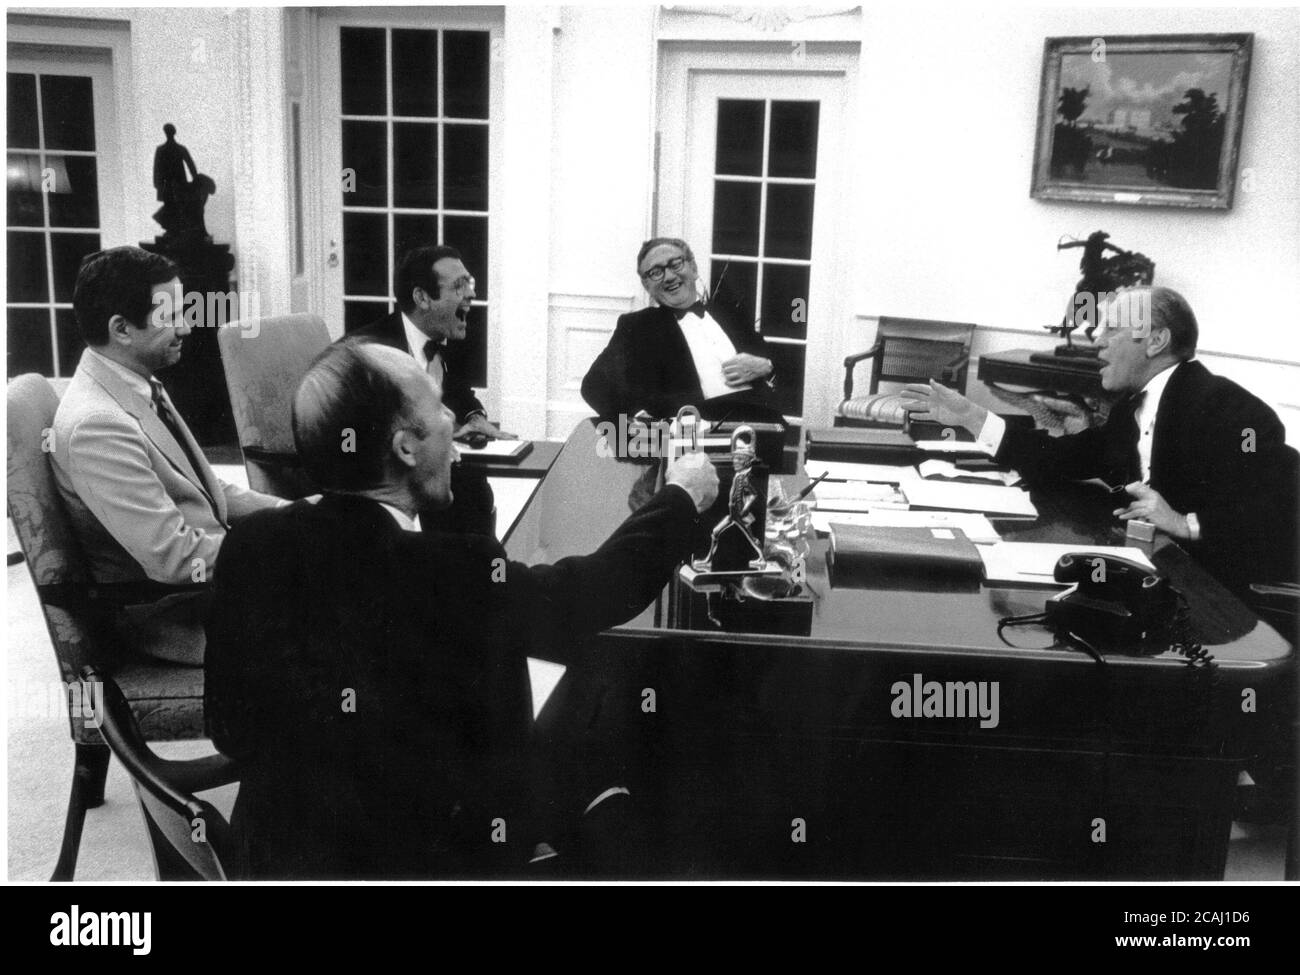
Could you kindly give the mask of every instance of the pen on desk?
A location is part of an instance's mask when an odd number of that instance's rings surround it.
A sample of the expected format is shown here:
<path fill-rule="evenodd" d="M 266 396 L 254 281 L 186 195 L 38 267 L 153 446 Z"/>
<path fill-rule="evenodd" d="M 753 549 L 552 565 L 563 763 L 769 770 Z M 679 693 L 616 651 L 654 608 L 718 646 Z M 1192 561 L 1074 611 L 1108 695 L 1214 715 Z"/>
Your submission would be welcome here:
<path fill-rule="evenodd" d="M 797 496 L 788 503 L 792 505 L 801 501 L 808 496 L 815 487 L 829 476 L 829 471 L 826 471 L 813 481 L 808 484 Z"/>

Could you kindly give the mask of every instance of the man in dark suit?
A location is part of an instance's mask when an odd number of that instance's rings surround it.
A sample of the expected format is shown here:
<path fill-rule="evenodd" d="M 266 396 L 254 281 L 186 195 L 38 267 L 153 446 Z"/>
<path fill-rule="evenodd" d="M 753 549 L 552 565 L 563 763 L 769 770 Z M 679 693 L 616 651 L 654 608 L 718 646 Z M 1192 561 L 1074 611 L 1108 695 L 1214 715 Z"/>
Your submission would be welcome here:
<path fill-rule="evenodd" d="M 699 407 L 703 416 L 710 419 L 738 418 L 780 422 L 781 416 L 772 396 L 774 369 L 765 341 L 720 301 L 705 302 L 700 296 L 698 272 L 690 247 L 681 239 L 655 238 L 645 242 L 637 255 L 637 272 L 656 305 L 620 317 L 610 341 L 587 372 L 581 388 L 585 400 L 601 417 L 634 416 L 641 411 L 655 418 L 674 416 L 681 406 L 689 404 Z"/>
<path fill-rule="evenodd" d="M 1100 478 L 1113 487 L 1123 486 L 1133 500 L 1113 513 L 1122 520 L 1141 519 L 1175 539 L 1226 586 L 1245 596 L 1250 583 L 1297 579 L 1297 452 L 1285 444 L 1285 430 L 1273 409 L 1234 382 L 1212 374 L 1194 358 L 1198 335 L 1196 317 L 1183 297 L 1167 287 L 1122 288 L 1104 307 L 1099 344 L 1102 388 L 1121 395 L 1104 425 L 1055 439 L 1043 432 L 1014 428 L 964 397 L 937 384 L 906 386 L 914 416 L 965 427 L 994 451 L 997 460 L 1019 470 L 1029 480 Z"/>
<path fill-rule="evenodd" d="M 393 291 L 400 310 L 346 336 L 363 341 L 375 341 L 409 353 L 442 389 L 443 401 L 456 418 L 455 437 L 468 442 L 484 438 L 518 439 L 513 434 L 499 430 L 488 421 L 486 409 L 474 394 L 466 369 L 450 346 L 465 340 L 467 320 L 475 294 L 475 282 L 455 247 L 424 245 L 407 250 L 398 260 Z M 453 486 L 458 499 L 454 508 L 443 512 L 427 512 L 427 527 L 456 528 L 490 532 L 495 496 L 481 471 L 467 466 L 456 467 Z"/>
<path fill-rule="evenodd" d="M 251 876 L 265 878 L 386 878 L 522 873 L 540 838 L 531 823 L 527 767 L 532 714 L 526 655 L 562 659 L 577 637 L 626 621 L 646 607 L 689 551 L 692 534 L 717 493 L 717 477 L 704 455 L 688 455 L 668 468 L 667 484 L 592 554 L 532 567 L 508 561 L 503 547 L 487 536 L 419 531 L 415 514 L 452 501 L 453 421 L 430 377 L 405 354 L 372 344 L 344 343 L 326 350 L 303 379 L 293 404 L 296 450 L 325 496 L 255 517 L 227 537 L 209 636 L 206 683 L 209 730 L 216 745 L 244 766 L 232 824 Z M 573 816 L 630 801 L 624 793 L 588 779 L 593 794 L 572 797 Z M 355 432 L 355 451 L 338 450 L 343 430 Z"/>

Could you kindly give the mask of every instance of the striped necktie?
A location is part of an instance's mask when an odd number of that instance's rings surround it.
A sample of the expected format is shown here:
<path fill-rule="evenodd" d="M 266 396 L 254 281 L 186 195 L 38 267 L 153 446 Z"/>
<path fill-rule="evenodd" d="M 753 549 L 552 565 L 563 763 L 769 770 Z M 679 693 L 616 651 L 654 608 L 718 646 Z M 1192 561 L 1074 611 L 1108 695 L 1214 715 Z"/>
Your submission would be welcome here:
<path fill-rule="evenodd" d="M 221 520 L 214 500 L 209 492 L 203 471 L 204 467 L 191 446 L 188 432 L 183 423 L 171 408 L 165 396 L 162 384 L 156 379 L 150 378 L 152 406 L 156 414 L 183 450 L 213 511 L 214 516 Z"/>

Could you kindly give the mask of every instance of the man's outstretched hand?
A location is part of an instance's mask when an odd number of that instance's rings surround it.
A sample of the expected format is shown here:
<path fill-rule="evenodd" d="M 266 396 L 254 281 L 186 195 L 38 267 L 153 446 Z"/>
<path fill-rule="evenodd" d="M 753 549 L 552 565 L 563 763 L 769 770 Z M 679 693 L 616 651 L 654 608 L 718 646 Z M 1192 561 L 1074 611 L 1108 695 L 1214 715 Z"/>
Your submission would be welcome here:
<path fill-rule="evenodd" d="M 904 386 L 902 400 L 904 408 L 914 419 L 935 422 L 945 426 L 961 426 L 974 435 L 978 435 L 989 412 L 959 393 L 931 380 L 929 384 L 908 384 Z"/>

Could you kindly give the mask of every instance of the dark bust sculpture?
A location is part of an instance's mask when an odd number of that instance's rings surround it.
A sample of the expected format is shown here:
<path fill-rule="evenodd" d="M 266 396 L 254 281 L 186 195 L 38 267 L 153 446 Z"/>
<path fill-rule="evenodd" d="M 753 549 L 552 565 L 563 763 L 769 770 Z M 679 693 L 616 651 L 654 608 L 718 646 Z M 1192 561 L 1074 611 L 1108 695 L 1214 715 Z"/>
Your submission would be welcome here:
<path fill-rule="evenodd" d="M 176 127 L 168 122 L 164 127 L 166 141 L 157 147 L 154 159 L 153 180 L 158 200 L 163 204 L 152 217 L 165 231 L 164 238 L 195 238 L 206 241 L 210 240 L 205 227 L 204 210 L 208 197 L 216 193 L 215 181 L 198 171 L 187 148 L 175 141 Z"/>

